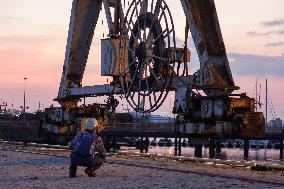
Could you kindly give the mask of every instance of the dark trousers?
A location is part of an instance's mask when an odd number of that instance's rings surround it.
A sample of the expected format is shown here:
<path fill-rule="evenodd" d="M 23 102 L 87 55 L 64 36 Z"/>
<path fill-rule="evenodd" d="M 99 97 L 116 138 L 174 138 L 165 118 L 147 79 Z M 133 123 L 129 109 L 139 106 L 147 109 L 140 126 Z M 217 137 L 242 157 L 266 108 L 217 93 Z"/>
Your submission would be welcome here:
<path fill-rule="evenodd" d="M 70 172 L 72 172 L 76 174 L 77 166 L 79 166 L 88 167 L 86 168 L 90 171 L 88 172 L 94 172 L 101 167 L 105 160 L 105 158 L 101 157 L 98 155 L 91 156 L 87 156 L 83 157 L 78 155 L 74 153 L 71 153 L 71 159 Z"/>

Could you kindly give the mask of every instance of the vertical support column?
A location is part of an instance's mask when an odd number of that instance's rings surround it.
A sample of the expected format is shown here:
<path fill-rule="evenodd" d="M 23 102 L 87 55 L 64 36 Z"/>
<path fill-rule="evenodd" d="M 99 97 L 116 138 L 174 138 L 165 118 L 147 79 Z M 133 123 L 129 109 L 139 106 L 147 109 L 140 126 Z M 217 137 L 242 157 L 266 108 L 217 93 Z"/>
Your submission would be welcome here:
<path fill-rule="evenodd" d="M 111 11 L 110 12 L 109 2 L 107 0 L 103 0 L 103 3 L 106 17 L 109 30 L 109 34 L 113 34 L 114 32 L 114 28 L 112 20 Z"/>
<path fill-rule="evenodd" d="M 244 141 L 244 159 L 247 160 L 249 159 L 249 141 L 250 140 L 246 139 Z"/>
<path fill-rule="evenodd" d="M 177 124 L 175 122 L 174 126 L 175 134 L 174 147 L 175 145 L 174 150 L 174 155 L 177 156 L 178 154 L 178 147 L 177 144 L 178 146 L 177 142 L 178 144 L 177 139 L 178 132 L 177 128 Z"/>
<path fill-rule="evenodd" d="M 195 144 L 195 147 L 194 156 L 198 158 L 202 158 L 202 144 Z"/>
<path fill-rule="evenodd" d="M 108 136 L 103 136 L 103 142 L 107 153 L 110 153 L 110 141 Z"/>
<path fill-rule="evenodd" d="M 213 159 L 215 156 L 215 140 L 212 138 L 210 138 L 209 141 L 209 158 Z"/>
<path fill-rule="evenodd" d="M 181 137 L 179 137 L 178 151 L 178 156 L 181 156 Z"/>
<path fill-rule="evenodd" d="M 143 153 L 143 137 L 141 137 L 140 148 L 140 153 Z"/>
<path fill-rule="evenodd" d="M 280 158 L 278 159 L 283 160 L 283 139 L 282 139 L 279 141 L 280 145 Z"/>
<path fill-rule="evenodd" d="M 177 136 L 175 136 L 174 145 L 174 154 L 176 157 L 178 153 L 177 150 L 178 152 L 177 141 Z"/>
<path fill-rule="evenodd" d="M 114 34 L 118 35 L 119 34 L 120 26 L 120 19 L 119 21 L 120 17 L 120 11 L 121 13 L 120 8 L 121 3 L 120 0 L 116 0 L 115 7 L 114 18 L 114 22 L 113 26 Z"/>
<path fill-rule="evenodd" d="M 113 135 L 112 141 L 112 145 L 113 153 L 117 152 L 116 151 L 116 146 L 115 137 Z"/>
<path fill-rule="evenodd" d="M 218 139 L 216 143 L 216 157 L 219 158 L 221 157 L 221 141 Z"/>

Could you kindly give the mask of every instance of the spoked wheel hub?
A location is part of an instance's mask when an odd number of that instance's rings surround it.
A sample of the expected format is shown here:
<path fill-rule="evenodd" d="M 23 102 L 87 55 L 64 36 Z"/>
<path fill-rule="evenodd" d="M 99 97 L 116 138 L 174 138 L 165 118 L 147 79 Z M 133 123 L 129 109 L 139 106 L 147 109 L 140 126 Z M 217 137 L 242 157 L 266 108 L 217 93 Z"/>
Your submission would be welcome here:
<path fill-rule="evenodd" d="M 175 48 L 175 35 L 173 21 L 168 7 L 164 0 L 134 0 L 129 6 L 127 13 L 125 17 L 121 39 L 122 39 L 120 51 L 121 59 L 120 63 L 121 83 L 124 90 L 125 96 L 130 106 L 138 112 L 151 112 L 157 110 L 163 103 L 170 89 L 173 74 L 174 62 L 174 57 L 166 54 L 166 49 Z"/>

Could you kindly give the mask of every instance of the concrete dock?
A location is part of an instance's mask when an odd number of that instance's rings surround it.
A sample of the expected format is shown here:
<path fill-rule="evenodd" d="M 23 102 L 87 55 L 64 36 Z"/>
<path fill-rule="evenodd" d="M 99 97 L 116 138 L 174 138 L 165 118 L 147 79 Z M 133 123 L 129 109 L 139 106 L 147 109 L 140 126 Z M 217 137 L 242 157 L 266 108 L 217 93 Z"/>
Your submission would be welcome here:
<path fill-rule="evenodd" d="M 69 158 L 55 157 L 43 155 L 9 151 L 0 151 L 0 188 L 52 188 L 245 188 L 281 188 L 284 184 L 284 172 L 254 172 L 248 169 L 235 169 L 223 167 L 219 167 L 201 166 L 197 164 L 176 162 L 159 161 L 148 159 L 134 158 L 108 157 L 107 161 L 111 162 L 115 160 L 122 162 L 132 162 L 146 165 L 153 164 L 157 167 L 174 167 L 183 170 L 190 170 L 198 172 L 199 174 L 174 171 L 169 171 L 158 169 L 152 169 L 145 167 L 122 165 L 109 163 L 105 163 L 97 172 L 97 177 L 91 178 L 87 177 L 84 173 L 84 169 L 80 167 L 77 173 L 77 178 L 73 179 L 68 177 Z M 246 178 L 250 178 L 253 180 L 235 179 L 239 176 Z M 208 173 L 216 173 L 216 176 L 208 175 Z M 265 182 L 254 181 L 258 179 Z"/>

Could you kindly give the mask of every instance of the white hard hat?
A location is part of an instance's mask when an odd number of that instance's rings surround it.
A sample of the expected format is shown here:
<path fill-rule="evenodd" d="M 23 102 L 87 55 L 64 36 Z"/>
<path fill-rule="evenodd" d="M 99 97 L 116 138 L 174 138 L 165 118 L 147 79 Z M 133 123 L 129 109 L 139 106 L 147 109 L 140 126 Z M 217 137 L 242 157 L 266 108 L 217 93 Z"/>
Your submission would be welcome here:
<path fill-rule="evenodd" d="M 94 128 L 98 126 L 98 123 L 96 119 L 94 118 L 87 118 L 87 120 L 85 122 L 85 129 L 92 130 L 96 129 Z"/>

